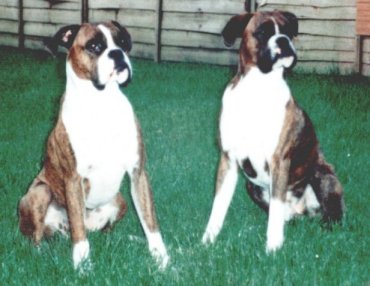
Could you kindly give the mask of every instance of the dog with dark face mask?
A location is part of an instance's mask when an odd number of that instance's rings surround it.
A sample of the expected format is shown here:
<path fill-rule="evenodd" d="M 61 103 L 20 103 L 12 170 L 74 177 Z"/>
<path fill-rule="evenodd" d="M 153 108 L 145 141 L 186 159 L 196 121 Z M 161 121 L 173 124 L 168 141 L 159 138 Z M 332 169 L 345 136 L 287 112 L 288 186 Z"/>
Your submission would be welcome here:
<path fill-rule="evenodd" d="M 285 222 L 298 215 L 321 213 L 325 221 L 339 221 L 342 217 L 344 205 L 342 188 L 331 166 L 326 162 L 320 149 L 313 125 L 306 113 L 296 103 L 283 76 L 285 70 L 293 68 L 298 58 L 292 40 L 298 33 L 298 22 L 295 15 L 289 12 L 275 11 L 267 12 L 247 13 L 231 18 L 222 33 L 226 45 L 231 46 L 238 37 L 242 37 L 239 53 L 240 57 L 238 71 L 224 92 L 220 120 L 220 138 L 222 151 L 218 169 L 215 197 L 209 221 L 202 239 L 203 243 L 213 243 L 221 229 L 236 186 L 239 167 L 248 178 L 247 189 L 252 200 L 268 214 L 266 252 L 274 252 L 283 246 Z"/>
<path fill-rule="evenodd" d="M 127 173 L 131 180 L 131 195 L 148 242 L 150 251 L 163 268 L 167 265 L 169 258 L 159 230 L 154 207 L 153 198 L 148 178 L 144 169 L 145 159 L 144 148 L 139 125 L 131 105 L 119 87 L 128 83 L 132 76 L 132 69 L 128 54 L 131 48 L 131 38 L 126 29 L 116 22 L 98 24 L 71 25 L 60 29 L 53 38 L 47 41 L 48 48 L 55 54 L 60 45 L 68 49 L 66 68 L 67 82 L 57 122 L 48 139 L 43 167 L 20 202 L 19 207 L 20 231 L 38 244 L 45 235 L 50 235 L 57 231 L 71 235 L 73 250 L 73 267 L 77 268 L 89 257 L 90 247 L 87 238 L 87 231 L 103 230 L 110 227 L 124 216 L 127 208 L 124 199 L 119 191 L 123 177 Z"/>

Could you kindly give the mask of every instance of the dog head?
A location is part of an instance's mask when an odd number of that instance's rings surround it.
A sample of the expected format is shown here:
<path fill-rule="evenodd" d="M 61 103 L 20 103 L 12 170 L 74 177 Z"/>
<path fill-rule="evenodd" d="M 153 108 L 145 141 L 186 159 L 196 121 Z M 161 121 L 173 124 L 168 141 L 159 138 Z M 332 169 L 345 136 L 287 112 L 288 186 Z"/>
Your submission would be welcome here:
<path fill-rule="evenodd" d="M 125 28 L 115 21 L 101 24 L 93 24 L 85 23 L 81 25 L 70 25 L 62 28 L 51 38 L 45 41 L 46 47 L 54 54 L 58 51 L 58 46 L 62 46 L 68 49 L 68 55 L 67 60 L 76 76 L 81 79 L 91 81 L 96 88 L 100 90 L 104 89 L 106 85 L 112 82 L 117 82 L 121 85 L 125 85 L 130 81 L 132 74 L 132 70 L 130 61 L 127 55 L 131 49 L 132 45 L 130 35 Z"/>
<path fill-rule="evenodd" d="M 240 72 L 245 73 L 251 66 L 256 66 L 264 73 L 268 73 L 274 69 L 283 68 L 293 68 L 297 60 L 296 51 L 291 39 L 298 35 L 298 22 L 296 16 L 292 13 L 280 11 L 274 11 L 272 12 L 265 12 L 247 13 L 232 17 L 226 25 L 222 33 L 224 40 L 226 46 L 232 46 L 238 37 L 242 37 L 240 52 L 240 62 L 239 64 Z"/>

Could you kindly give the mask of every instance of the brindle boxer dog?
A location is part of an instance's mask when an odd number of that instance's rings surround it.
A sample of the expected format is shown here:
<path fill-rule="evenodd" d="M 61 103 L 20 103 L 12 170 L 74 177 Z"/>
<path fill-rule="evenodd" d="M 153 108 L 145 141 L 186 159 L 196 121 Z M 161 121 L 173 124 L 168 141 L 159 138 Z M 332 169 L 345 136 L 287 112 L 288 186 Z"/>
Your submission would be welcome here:
<path fill-rule="evenodd" d="M 131 194 L 140 220 L 148 241 L 150 251 L 163 268 L 167 265 L 169 258 L 159 230 L 154 208 L 152 192 L 144 167 L 145 161 L 144 148 L 140 128 L 131 105 L 118 86 L 128 84 L 132 75 L 132 69 L 128 54 L 131 48 L 131 38 L 127 30 L 116 22 L 109 23 L 73 25 L 62 28 L 47 43 L 50 50 L 55 53 L 59 45 L 68 49 L 66 68 L 67 80 L 65 92 L 62 99 L 58 120 L 48 139 L 43 167 L 20 202 L 19 207 L 19 224 L 21 232 L 39 244 L 43 236 L 59 231 L 65 234 L 70 233 L 73 247 L 73 264 L 76 269 L 89 257 L 89 243 L 87 239 L 87 231 L 101 230 L 111 226 L 123 217 L 126 211 L 126 204 L 119 190 L 123 177 L 127 172 L 131 180 Z"/>
<path fill-rule="evenodd" d="M 266 252 L 273 252 L 282 247 L 284 239 L 284 224 L 293 217 L 299 215 L 321 213 L 325 221 L 339 221 L 343 213 L 343 193 L 342 188 L 331 166 L 326 162 L 320 149 L 313 125 L 306 113 L 300 108 L 292 96 L 289 88 L 283 76 L 284 70 L 294 67 L 297 59 L 296 52 L 292 40 L 298 33 L 298 22 L 296 16 L 289 12 L 275 11 L 267 12 L 248 13 L 233 17 L 226 25 L 222 34 L 227 45 L 232 45 L 238 37 L 242 37 L 238 72 L 224 91 L 220 121 L 221 156 L 218 170 L 215 196 L 211 214 L 207 227 L 202 239 L 203 243 L 213 243 L 222 227 L 226 213 L 234 193 L 238 175 L 238 168 L 243 170 L 248 179 L 247 187 L 248 193 L 254 202 L 268 213 L 267 238 Z"/>

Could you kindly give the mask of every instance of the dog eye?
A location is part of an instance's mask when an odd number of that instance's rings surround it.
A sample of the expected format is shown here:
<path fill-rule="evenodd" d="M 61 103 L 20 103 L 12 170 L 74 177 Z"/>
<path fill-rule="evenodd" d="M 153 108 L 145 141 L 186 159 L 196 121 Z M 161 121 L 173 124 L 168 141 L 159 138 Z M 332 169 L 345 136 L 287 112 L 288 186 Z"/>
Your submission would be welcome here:
<path fill-rule="evenodd" d="M 86 48 L 88 51 L 92 53 L 97 55 L 101 54 L 104 48 L 102 43 L 96 42 L 89 42 L 88 44 L 87 42 Z"/>
<path fill-rule="evenodd" d="M 261 29 L 258 30 L 253 33 L 253 36 L 258 40 L 262 40 L 264 38 L 265 34 L 265 32 Z"/>
<path fill-rule="evenodd" d="M 122 37 L 118 37 L 116 41 L 117 41 L 116 43 L 119 47 L 124 48 L 126 46 L 126 42 L 124 38 L 125 37 L 120 36 Z"/>

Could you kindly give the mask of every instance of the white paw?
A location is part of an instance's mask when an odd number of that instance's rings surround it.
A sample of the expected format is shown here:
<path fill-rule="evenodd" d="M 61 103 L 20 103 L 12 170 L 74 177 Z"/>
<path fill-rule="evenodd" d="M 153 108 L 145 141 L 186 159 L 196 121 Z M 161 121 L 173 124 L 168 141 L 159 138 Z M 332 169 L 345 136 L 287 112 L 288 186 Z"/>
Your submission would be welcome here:
<path fill-rule="evenodd" d="M 151 254 L 156 261 L 159 266 L 160 269 L 163 270 L 166 268 L 169 262 L 170 258 L 167 253 L 167 251 L 162 239 L 160 233 L 155 233 L 150 235 L 150 239 L 148 239 L 149 245 L 149 249 Z"/>
<path fill-rule="evenodd" d="M 285 203 L 280 200 L 275 198 L 276 199 L 271 199 L 269 209 L 269 214 L 267 230 L 267 237 L 266 252 L 269 253 L 274 252 L 281 248 L 283 244 L 284 238 L 284 228 L 285 220 L 287 216 L 289 209 Z"/>
<path fill-rule="evenodd" d="M 213 244 L 215 242 L 216 238 L 218 232 L 217 232 L 210 230 L 207 229 L 202 238 L 202 243 L 206 245 L 211 244 Z"/>
<path fill-rule="evenodd" d="M 269 253 L 273 253 L 280 249 L 282 246 L 284 241 L 284 237 L 283 233 L 276 233 L 272 235 L 270 234 L 269 233 L 267 237 L 266 252 Z"/>
<path fill-rule="evenodd" d="M 83 262 L 88 259 L 89 255 L 89 243 L 87 240 L 83 240 L 73 245 L 73 258 L 74 268 L 77 269 L 81 264 Z"/>
<path fill-rule="evenodd" d="M 153 248 L 154 249 L 150 249 L 151 254 L 154 258 L 159 266 L 160 269 L 162 270 L 166 269 L 167 266 L 169 262 L 170 258 L 167 253 L 166 249 L 164 247 L 163 249 Z"/>

